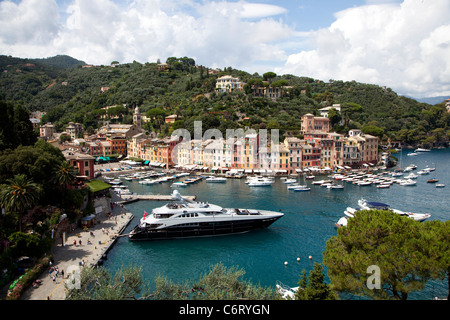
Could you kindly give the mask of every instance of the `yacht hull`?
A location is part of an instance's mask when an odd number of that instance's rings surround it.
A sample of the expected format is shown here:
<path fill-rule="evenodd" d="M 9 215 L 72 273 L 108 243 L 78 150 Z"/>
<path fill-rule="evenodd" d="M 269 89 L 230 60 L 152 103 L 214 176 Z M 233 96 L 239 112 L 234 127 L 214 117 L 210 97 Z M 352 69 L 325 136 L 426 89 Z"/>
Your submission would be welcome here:
<path fill-rule="evenodd" d="M 165 228 L 157 229 L 143 228 L 137 225 L 130 234 L 129 239 L 133 241 L 142 240 L 157 240 L 183 238 L 215 236 L 248 232 L 257 229 L 265 228 L 269 226 L 282 216 L 277 216 L 275 217 L 267 217 L 256 219 L 230 220 L 190 223 L 180 225 L 170 226 Z"/>

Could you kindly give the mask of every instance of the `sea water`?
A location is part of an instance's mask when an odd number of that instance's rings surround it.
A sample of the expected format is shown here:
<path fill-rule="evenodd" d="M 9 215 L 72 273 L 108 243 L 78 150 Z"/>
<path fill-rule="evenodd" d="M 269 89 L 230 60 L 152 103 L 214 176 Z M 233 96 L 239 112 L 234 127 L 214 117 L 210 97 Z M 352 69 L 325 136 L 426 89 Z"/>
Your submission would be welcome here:
<path fill-rule="evenodd" d="M 218 263 L 223 263 L 226 267 L 237 266 L 246 270 L 245 279 L 264 286 L 275 286 L 276 280 L 293 287 L 298 285 L 302 270 L 310 271 L 315 262 L 321 263 L 327 240 L 338 233 L 334 225 L 344 214 L 346 207 L 357 207 L 360 199 L 386 203 L 399 210 L 432 214 L 430 220 L 448 220 L 450 213 L 448 197 L 450 189 L 450 149 L 433 150 L 429 152 L 422 152 L 416 156 L 406 156 L 413 150 L 405 150 L 397 155 L 403 168 L 410 164 L 418 165 L 414 173 L 427 167 L 432 167 L 437 169 L 428 175 L 419 175 L 416 186 L 402 186 L 395 184 L 386 189 L 379 189 L 374 186 L 357 186 L 343 181 L 344 189 L 329 189 L 315 185 L 301 177 L 296 178 L 299 183 L 306 184 L 312 189 L 308 192 L 297 192 L 287 189 L 287 185 L 277 177 L 271 186 L 263 187 L 250 187 L 244 183 L 246 179 L 228 179 L 226 183 L 207 183 L 203 180 L 197 183 L 178 189 L 182 195 L 196 195 L 198 200 L 212 203 L 223 207 L 263 209 L 283 212 L 284 216 L 268 228 L 247 233 L 214 237 L 132 242 L 126 237 L 120 238 L 108 254 L 104 266 L 112 271 L 131 263 L 142 267 L 144 278 L 152 285 L 157 274 L 162 275 L 176 283 L 181 283 L 187 280 L 196 280 L 202 275 L 208 272 L 210 267 Z M 137 180 L 123 182 L 133 192 L 140 194 L 172 194 L 171 181 L 154 185 L 139 184 Z M 128 233 L 135 226 L 146 210 L 149 214 L 153 208 L 165 205 L 160 201 L 140 201 L 127 204 L 126 208 L 134 214 L 135 218 L 123 233 Z M 409 299 L 431 299 L 435 296 L 443 297 L 447 296 L 447 281 L 433 281 L 429 282 L 424 290 L 409 295 Z M 444 183 L 447 187 L 439 188 L 425 181 L 436 176 L 440 183 Z M 328 179 L 326 175 L 317 176 L 315 180 Z"/>

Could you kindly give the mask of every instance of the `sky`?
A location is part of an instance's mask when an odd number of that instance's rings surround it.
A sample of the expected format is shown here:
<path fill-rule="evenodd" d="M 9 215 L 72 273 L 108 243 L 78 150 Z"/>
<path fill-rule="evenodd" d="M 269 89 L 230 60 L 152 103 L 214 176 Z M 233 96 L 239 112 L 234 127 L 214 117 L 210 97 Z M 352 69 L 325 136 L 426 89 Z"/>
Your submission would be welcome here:
<path fill-rule="evenodd" d="M 279 75 L 290 74 L 309 77 L 327 82 L 331 79 L 375 84 L 391 88 L 399 94 L 412 96 L 417 98 L 450 95 L 450 0 L 210 0 L 0 0 L 0 54 L 24 58 L 42 58 L 65 54 L 90 64 L 110 64 L 113 60 L 121 63 L 165 61 L 169 57 L 191 57 L 200 65 L 221 69 L 228 67 L 259 74 L 271 71 Z"/>

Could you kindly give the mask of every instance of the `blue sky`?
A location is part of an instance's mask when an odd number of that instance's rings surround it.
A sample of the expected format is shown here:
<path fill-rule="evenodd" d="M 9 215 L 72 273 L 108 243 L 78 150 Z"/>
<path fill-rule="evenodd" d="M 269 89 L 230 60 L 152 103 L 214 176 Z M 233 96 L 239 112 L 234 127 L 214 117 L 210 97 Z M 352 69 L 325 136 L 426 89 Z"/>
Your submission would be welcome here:
<path fill-rule="evenodd" d="M 450 0 L 295 0 L 127 0 L 2 0 L 0 4 L 0 53 L 21 57 L 46 57 L 58 54 L 67 54 L 91 64 L 107 64 L 115 60 L 125 63 L 135 60 L 142 63 L 165 59 L 171 56 L 186 56 L 194 58 L 199 65 L 221 68 L 231 66 L 251 73 L 273 71 L 279 74 L 293 74 L 327 81 L 331 79 L 348 81 L 353 80 L 387 86 L 401 94 L 418 97 L 450 95 Z"/>

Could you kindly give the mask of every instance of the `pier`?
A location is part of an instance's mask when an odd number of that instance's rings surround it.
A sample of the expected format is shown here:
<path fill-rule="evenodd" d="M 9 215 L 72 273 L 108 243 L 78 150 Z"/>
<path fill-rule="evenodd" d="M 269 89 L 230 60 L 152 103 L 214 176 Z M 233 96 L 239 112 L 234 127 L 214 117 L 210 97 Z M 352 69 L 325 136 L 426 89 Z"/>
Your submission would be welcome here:
<path fill-rule="evenodd" d="M 117 201 L 117 203 L 122 204 L 133 202 L 140 200 L 161 201 L 174 201 L 174 200 L 171 195 L 161 195 L 157 194 L 159 195 L 130 195 L 129 198 L 121 200 L 122 201 Z M 196 196 L 182 196 L 183 199 L 189 201 L 194 201 L 196 198 Z"/>

